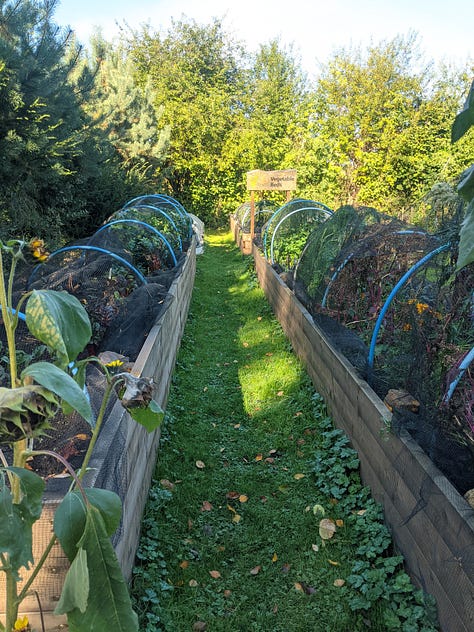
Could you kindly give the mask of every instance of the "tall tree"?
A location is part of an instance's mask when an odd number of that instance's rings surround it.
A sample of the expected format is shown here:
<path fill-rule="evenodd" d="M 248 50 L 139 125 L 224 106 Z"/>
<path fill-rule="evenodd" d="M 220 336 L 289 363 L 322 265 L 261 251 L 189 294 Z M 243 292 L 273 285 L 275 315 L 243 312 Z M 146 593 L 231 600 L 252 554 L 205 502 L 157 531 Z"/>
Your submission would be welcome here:
<path fill-rule="evenodd" d="M 166 168 L 169 192 L 180 200 L 188 210 L 196 213 L 211 222 L 216 221 L 219 207 L 219 192 L 221 181 L 218 166 L 224 142 L 233 124 L 235 113 L 239 106 L 239 94 L 242 89 L 242 74 L 239 60 L 244 54 L 242 49 L 223 28 L 221 21 L 215 19 L 211 24 L 202 26 L 193 21 L 184 20 L 172 23 L 171 28 L 164 34 L 152 31 L 147 26 L 139 33 L 135 33 L 130 43 L 130 52 L 136 64 L 143 85 L 150 80 L 156 97 L 156 107 L 162 109 L 162 122 L 171 126 L 170 147 Z"/>
<path fill-rule="evenodd" d="M 300 69 L 292 51 L 283 49 L 277 39 L 261 46 L 247 72 L 246 88 L 241 97 L 241 109 L 235 125 L 228 137 L 222 158 L 222 164 L 237 175 L 239 183 L 243 183 L 245 171 L 256 169 L 270 170 L 294 167 L 297 150 L 304 136 L 303 129 L 307 127 L 308 103 L 308 89 L 307 78 Z M 244 194 L 242 184 L 239 189 L 234 187 L 233 194 Z"/>
<path fill-rule="evenodd" d="M 453 88 L 450 82 L 437 80 L 433 69 L 428 66 L 423 67 L 415 34 L 406 38 L 400 37 L 366 49 L 339 51 L 323 70 L 316 86 L 310 138 L 301 159 L 308 176 L 308 190 L 334 206 L 347 203 L 371 205 L 387 212 L 411 218 L 414 209 L 435 183 L 456 173 L 454 153 L 450 146 L 450 125 L 459 100 L 459 84 Z"/>

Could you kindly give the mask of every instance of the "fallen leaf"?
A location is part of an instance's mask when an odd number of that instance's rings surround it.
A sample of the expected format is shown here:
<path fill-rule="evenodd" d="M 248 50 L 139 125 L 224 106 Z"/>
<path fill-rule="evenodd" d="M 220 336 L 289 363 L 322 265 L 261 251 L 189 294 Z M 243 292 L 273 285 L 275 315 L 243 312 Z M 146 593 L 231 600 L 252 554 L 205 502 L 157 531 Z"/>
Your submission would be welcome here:
<path fill-rule="evenodd" d="M 267 457 L 266 459 L 265 457 L 265 462 L 271 464 L 273 464 L 275 461 L 276 460 L 272 457 Z"/>
<path fill-rule="evenodd" d="M 276 553 L 274 553 L 272 557 L 272 563 L 276 563 L 274 562 L 278 561 L 278 557 Z"/>
<path fill-rule="evenodd" d="M 198 583 L 195 579 L 191 579 L 188 583 L 190 587 L 197 587 L 199 585 Z"/>
<path fill-rule="evenodd" d="M 294 586 L 297 591 L 299 591 L 303 592 L 303 588 L 301 584 L 302 583 L 296 582 L 295 581 Z"/>
<path fill-rule="evenodd" d="M 162 479 L 161 478 L 160 483 L 164 488 L 170 490 L 168 491 L 172 491 L 175 489 L 175 485 L 170 481 L 167 479 Z"/>
<path fill-rule="evenodd" d="M 207 628 L 207 623 L 202 621 L 198 621 L 194 623 L 193 628 L 193 632 L 205 632 Z"/>
<path fill-rule="evenodd" d="M 275 614 L 278 612 L 278 604 L 275 604 L 272 611 L 274 615 Z"/>
<path fill-rule="evenodd" d="M 262 316 L 258 316 L 257 319 L 259 321 L 263 320 L 262 319 Z"/>
<path fill-rule="evenodd" d="M 318 552 L 319 550 L 319 546 L 316 544 L 312 544 L 312 549 L 314 552 Z"/>
<path fill-rule="evenodd" d="M 242 424 L 238 423 L 233 426 L 235 429 L 238 429 L 242 426 L 240 425 Z"/>
<path fill-rule="evenodd" d="M 225 598 L 229 598 L 231 595 L 232 591 L 228 589 L 224 590 L 223 594 Z"/>
<path fill-rule="evenodd" d="M 179 565 L 180 568 L 182 569 L 186 569 L 189 565 L 189 561 L 187 560 L 183 560 Z"/>
<path fill-rule="evenodd" d="M 240 495 L 239 492 L 234 491 L 230 491 L 226 493 L 226 498 L 229 500 L 235 500 L 240 497 L 238 496 Z"/>
<path fill-rule="evenodd" d="M 246 503 L 248 500 L 248 496 L 244 494 L 243 494 L 239 496 L 239 499 L 240 503 Z"/>
<path fill-rule="evenodd" d="M 262 566 L 258 565 L 256 566 L 250 570 L 250 574 L 255 576 L 256 575 L 260 572 Z"/>
<path fill-rule="evenodd" d="M 367 510 L 365 509 L 361 509 L 363 510 L 358 510 L 356 513 L 357 515 L 362 516 L 365 514 Z"/>
<path fill-rule="evenodd" d="M 255 461 L 259 461 L 263 460 L 263 455 L 261 454 L 257 454 L 255 458 Z"/>
<path fill-rule="evenodd" d="M 312 509 L 313 513 L 315 516 L 319 515 L 323 516 L 325 515 L 325 511 L 322 505 L 318 504 L 315 504 Z"/>
<path fill-rule="evenodd" d="M 209 575 L 210 574 L 212 578 L 217 579 L 221 577 L 221 576 L 220 572 L 216 570 L 211 570 L 213 571 L 209 571 Z"/>
<path fill-rule="evenodd" d="M 203 392 L 207 392 L 208 388 L 206 385 L 203 389 Z"/>
<path fill-rule="evenodd" d="M 337 527 L 343 527 L 344 523 L 345 522 L 341 519 L 337 519 L 335 522 Z"/>
<path fill-rule="evenodd" d="M 201 508 L 201 512 L 209 511 L 213 510 L 211 509 L 213 508 L 211 503 L 207 501 L 204 501 L 202 504 Z"/>
<path fill-rule="evenodd" d="M 341 587 L 344 586 L 345 582 L 345 580 L 341 579 L 336 579 L 335 581 L 334 579 L 333 585 L 337 587 Z"/>
<path fill-rule="evenodd" d="M 198 469 L 204 469 L 206 467 L 204 462 L 201 460 L 197 460 L 195 464 Z"/>
<path fill-rule="evenodd" d="M 240 515 L 236 513 L 233 517 L 232 520 L 232 522 L 237 523 L 239 523 L 241 519 L 241 517 Z"/>
<path fill-rule="evenodd" d="M 280 397 L 284 395 L 284 391 L 280 390 L 282 391 L 278 391 L 277 394 L 277 396 Z"/>
<path fill-rule="evenodd" d="M 329 559 L 328 558 L 328 563 L 329 563 L 334 566 L 339 566 L 340 564 L 339 562 Z"/>
<path fill-rule="evenodd" d="M 249 343 L 247 342 L 243 342 L 243 346 L 246 347 L 250 346 L 249 345 Z"/>
<path fill-rule="evenodd" d="M 294 479 L 296 480 L 300 480 L 305 477 L 305 474 L 303 473 L 297 473 L 294 475 Z"/>
<path fill-rule="evenodd" d="M 319 522 L 319 534 L 323 540 L 327 540 L 333 537 L 336 530 L 336 526 L 333 520 L 324 518 Z"/>
<path fill-rule="evenodd" d="M 235 514 L 237 513 L 235 509 L 230 505 L 228 503 L 227 508 L 228 510 Z"/>
<path fill-rule="evenodd" d="M 269 357 L 273 356 L 273 353 L 271 352 L 267 352 L 265 355 Z"/>

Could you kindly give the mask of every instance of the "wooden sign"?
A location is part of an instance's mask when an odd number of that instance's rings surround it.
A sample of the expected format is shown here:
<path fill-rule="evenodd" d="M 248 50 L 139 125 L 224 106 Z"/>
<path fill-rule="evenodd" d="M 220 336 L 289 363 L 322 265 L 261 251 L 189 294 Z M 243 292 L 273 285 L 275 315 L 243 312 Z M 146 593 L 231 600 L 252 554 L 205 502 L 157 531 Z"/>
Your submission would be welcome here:
<path fill-rule="evenodd" d="M 247 190 L 252 191 L 266 191 L 271 190 L 292 191 L 296 189 L 296 181 L 297 173 L 295 169 L 288 169 L 286 170 L 273 171 L 255 170 L 247 172 Z"/>

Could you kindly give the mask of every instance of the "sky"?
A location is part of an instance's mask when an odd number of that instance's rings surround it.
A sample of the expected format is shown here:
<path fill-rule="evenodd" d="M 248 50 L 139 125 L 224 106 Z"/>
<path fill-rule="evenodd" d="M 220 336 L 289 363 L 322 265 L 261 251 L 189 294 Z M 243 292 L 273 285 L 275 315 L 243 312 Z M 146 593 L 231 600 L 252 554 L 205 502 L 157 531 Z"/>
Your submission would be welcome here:
<path fill-rule="evenodd" d="M 420 49 L 428 61 L 451 63 L 461 67 L 474 60 L 473 34 L 474 0 L 235 0 L 231 2 L 219 0 L 59 0 L 54 19 L 59 25 L 72 27 L 81 42 L 86 45 L 96 26 L 100 28 L 105 39 L 111 40 L 118 35 L 120 25 L 128 24 L 133 29 L 149 23 L 154 30 L 166 30 L 171 24 L 171 19 L 190 18 L 201 24 L 209 24 L 214 17 L 222 19 L 225 30 L 244 43 L 249 51 L 257 51 L 259 45 L 277 37 L 284 47 L 293 46 L 294 53 L 300 59 L 302 67 L 309 75 L 317 75 L 318 70 L 338 49 L 359 46 L 363 48 L 401 35 L 406 36 L 411 32 L 417 32 Z"/>

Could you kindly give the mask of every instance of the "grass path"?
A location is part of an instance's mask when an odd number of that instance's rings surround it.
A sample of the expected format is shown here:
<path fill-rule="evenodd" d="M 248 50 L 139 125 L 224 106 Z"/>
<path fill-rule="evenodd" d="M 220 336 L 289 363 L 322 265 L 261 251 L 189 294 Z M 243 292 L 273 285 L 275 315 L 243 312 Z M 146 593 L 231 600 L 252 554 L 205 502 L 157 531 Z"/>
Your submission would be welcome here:
<path fill-rule="evenodd" d="M 352 572 L 355 546 L 348 522 L 338 518 L 337 499 L 318 494 L 318 479 L 314 472 L 314 455 L 321 442 L 310 381 L 284 336 L 250 270 L 227 233 L 208 234 L 205 254 L 199 257 L 193 298 L 172 386 L 155 479 L 143 525 L 143 535 L 138 557 L 144 562 L 136 568 L 134 590 L 141 618 L 141 630 L 249 632 L 254 630 L 272 632 L 386 630 L 379 622 L 381 607 L 378 603 L 361 614 L 351 611 L 347 586 L 337 585 Z M 325 514 L 338 521 L 337 536 L 324 544 L 318 532 L 322 515 L 313 513 L 314 503 L 322 503 Z"/>

